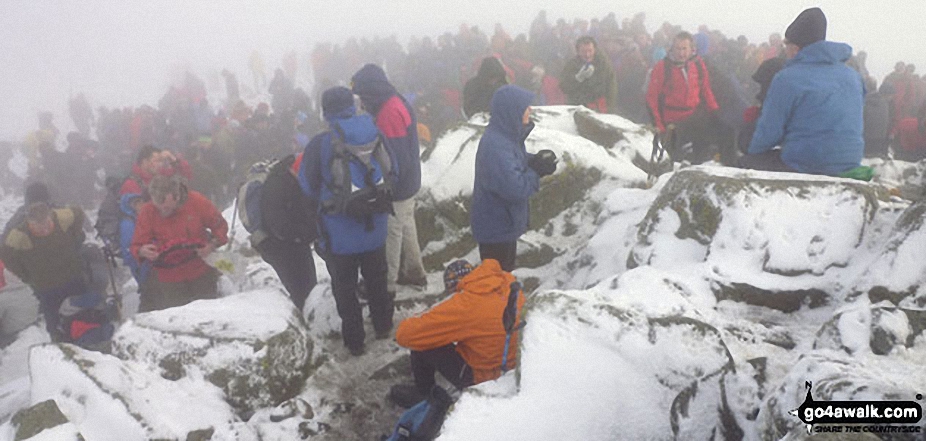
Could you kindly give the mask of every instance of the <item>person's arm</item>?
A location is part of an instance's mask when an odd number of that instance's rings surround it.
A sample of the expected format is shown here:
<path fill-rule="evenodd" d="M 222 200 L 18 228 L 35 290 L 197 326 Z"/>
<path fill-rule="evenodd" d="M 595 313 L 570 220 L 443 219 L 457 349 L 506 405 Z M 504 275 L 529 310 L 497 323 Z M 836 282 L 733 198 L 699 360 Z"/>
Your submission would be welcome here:
<path fill-rule="evenodd" d="M 488 185 L 492 192 L 505 200 L 514 202 L 526 200 L 534 193 L 539 190 L 539 175 L 524 163 L 518 160 L 508 148 L 496 148 L 490 151 L 494 154 L 487 155 L 486 160 L 481 164 L 485 169 L 484 176 L 489 180 Z"/>
<path fill-rule="evenodd" d="M 396 341 L 400 346 L 417 351 L 423 351 L 433 349 L 463 340 L 467 335 L 470 322 L 467 313 L 467 308 L 454 296 L 436 305 L 428 311 L 418 316 L 413 316 L 401 322 L 396 331 Z"/>
<path fill-rule="evenodd" d="M 312 138 L 305 148 L 297 177 L 301 189 L 303 193 L 314 200 L 319 200 L 321 193 L 321 188 L 323 184 L 323 179 L 321 169 L 321 153 L 322 141 L 324 134 L 319 134 Z"/>
<path fill-rule="evenodd" d="M 2 260 L 6 266 L 6 268 L 20 279 L 26 284 L 30 284 L 31 280 L 29 276 L 28 270 L 22 257 L 21 252 L 9 244 L 9 236 L 7 236 L 2 246 L 0 246 L 0 260 Z M 18 231 L 11 232 L 11 234 L 24 234 Z"/>
<path fill-rule="evenodd" d="M 793 98 L 788 86 L 779 73 L 773 80 L 763 103 L 762 109 L 752 140 L 748 149 L 748 154 L 756 154 L 768 151 L 776 146 L 781 145 L 784 139 L 785 129 L 793 107 Z"/>
<path fill-rule="evenodd" d="M 86 238 L 86 234 L 83 227 L 86 219 L 84 211 L 78 207 L 68 207 L 74 213 L 74 222 L 70 227 L 68 233 L 73 239 L 76 247 L 82 246 Z"/>
<path fill-rule="evenodd" d="M 654 65 L 651 71 L 646 94 L 646 101 L 648 106 L 656 128 L 660 133 L 666 131 L 659 106 L 660 96 L 661 90 L 665 80 L 664 67 L 665 60 L 661 60 Z"/>
<path fill-rule="evenodd" d="M 560 88 L 565 95 L 569 96 L 575 94 L 580 86 L 580 84 L 575 77 L 582 64 L 577 62 L 577 58 L 568 60 L 560 76 L 559 83 Z"/>
<path fill-rule="evenodd" d="M 133 257 L 140 263 L 145 259 L 152 261 L 157 258 L 157 250 L 154 244 L 155 238 L 153 227 L 153 222 L 154 208 L 151 202 L 146 202 L 138 211 L 135 230 L 130 243 L 129 249 Z"/>

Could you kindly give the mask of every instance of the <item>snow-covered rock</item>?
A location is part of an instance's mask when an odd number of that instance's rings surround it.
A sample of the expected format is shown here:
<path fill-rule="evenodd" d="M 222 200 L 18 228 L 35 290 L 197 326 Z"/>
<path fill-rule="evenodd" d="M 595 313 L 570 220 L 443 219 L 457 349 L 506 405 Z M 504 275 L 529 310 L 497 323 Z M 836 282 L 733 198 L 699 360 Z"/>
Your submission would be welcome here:
<path fill-rule="evenodd" d="M 196 301 L 185 306 L 135 315 L 120 327 L 113 339 L 113 354 L 121 358 L 144 363 L 164 378 L 176 380 L 191 374 L 202 375 L 224 391 L 230 404 L 243 416 L 261 407 L 274 406 L 298 393 L 310 372 L 310 357 L 314 346 L 304 322 L 288 297 L 277 289 L 264 289 L 213 300 Z"/>
<path fill-rule="evenodd" d="M 115 357 L 85 350 L 75 346 L 64 344 L 50 344 L 34 347 L 30 354 L 31 387 L 32 401 L 36 403 L 53 399 L 60 411 L 88 441 L 115 441 L 161 439 L 184 439 L 188 440 L 229 439 L 245 440 L 256 439 L 251 429 L 238 420 L 232 409 L 224 400 L 222 391 L 202 379 L 187 378 L 176 381 L 167 380 L 149 371 L 144 365 L 122 361 Z"/>
<path fill-rule="evenodd" d="M 903 311 L 887 302 L 868 306 L 864 301 L 836 313 L 833 318 L 824 324 L 818 332 L 814 345 L 814 349 L 822 349 L 843 350 L 850 354 L 871 352 L 877 355 L 887 355 L 896 347 L 905 347 L 913 345 L 912 332 L 907 315 Z"/>
<path fill-rule="evenodd" d="M 29 441 L 50 440 L 75 441 L 83 439 L 75 425 L 67 420 L 53 400 L 49 399 L 36 404 L 17 413 L 12 420 L 12 428 L 16 428 L 14 441 L 31 440 Z"/>

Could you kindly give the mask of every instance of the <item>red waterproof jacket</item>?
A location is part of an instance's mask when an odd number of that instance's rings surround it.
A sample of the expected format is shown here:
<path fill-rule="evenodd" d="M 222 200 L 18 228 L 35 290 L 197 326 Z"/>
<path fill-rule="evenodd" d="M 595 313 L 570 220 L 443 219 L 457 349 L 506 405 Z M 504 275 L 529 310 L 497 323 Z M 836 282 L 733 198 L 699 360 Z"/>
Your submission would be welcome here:
<path fill-rule="evenodd" d="M 197 191 L 189 191 L 185 201 L 168 217 L 162 217 L 151 201 L 143 204 L 138 212 L 136 227 L 130 247 L 131 253 L 140 263 L 143 259 L 137 254 L 143 245 L 154 244 L 162 248 L 169 244 L 184 243 L 206 243 L 212 237 L 218 247 L 227 243 L 228 225 L 213 203 Z M 175 267 L 157 269 L 158 279 L 163 282 L 180 282 L 196 279 L 206 272 L 210 266 L 199 257 Z"/>
<path fill-rule="evenodd" d="M 709 111 L 717 111 L 719 107 L 711 89 L 709 76 L 707 68 L 700 57 L 694 56 L 683 64 L 678 65 L 672 64 L 669 68 L 670 77 L 667 82 L 665 77 L 666 69 L 664 59 L 656 63 L 652 70 L 646 96 L 647 103 L 654 116 L 656 127 L 661 131 L 665 130 L 665 124 L 683 121 L 693 114 L 702 103 Z M 660 107 L 660 95 L 665 96 Z"/>
<path fill-rule="evenodd" d="M 510 273 L 503 271 L 495 259 L 487 259 L 460 281 L 456 291 L 452 296 L 419 316 L 408 318 L 400 323 L 396 332 L 396 339 L 399 345 L 417 351 L 424 351 L 456 343 L 456 350 L 473 370 L 473 377 L 476 384 L 497 378 L 501 375 L 501 365 L 506 336 L 502 320 L 502 316 L 508 301 L 510 284 L 516 280 Z M 506 365 L 510 368 L 516 364 L 518 333 L 513 332 Z M 522 291 L 518 299 L 518 311 L 523 306 L 524 296 Z"/>

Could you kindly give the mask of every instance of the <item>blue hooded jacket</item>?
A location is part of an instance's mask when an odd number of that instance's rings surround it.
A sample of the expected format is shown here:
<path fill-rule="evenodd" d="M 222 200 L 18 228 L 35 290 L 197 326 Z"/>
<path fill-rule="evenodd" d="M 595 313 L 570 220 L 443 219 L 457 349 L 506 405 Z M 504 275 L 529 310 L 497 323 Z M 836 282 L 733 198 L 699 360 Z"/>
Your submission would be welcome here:
<path fill-rule="evenodd" d="M 863 127 L 864 89 L 860 75 L 844 64 L 852 55 L 852 48 L 848 44 L 825 41 L 820 41 L 802 48 L 773 79 L 764 102 L 759 120 L 749 148 L 749 154 L 763 153 L 778 145 L 782 146 L 781 160 L 788 166 L 802 173 L 834 175 L 859 166 L 864 151 Z"/>
<path fill-rule="evenodd" d="M 331 252 L 339 255 L 358 254 L 374 250 L 385 245 L 387 231 L 388 213 L 373 215 L 373 229 L 368 231 L 364 222 L 342 214 L 329 214 L 321 210 L 324 202 L 334 197 L 327 184 L 332 180 L 330 165 L 333 153 L 332 137 L 337 135 L 334 128 L 339 127 L 344 133 L 346 143 L 350 145 L 362 145 L 375 141 L 380 134 L 370 115 L 347 115 L 343 113 L 329 119 L 330 130 L 316 135 L 306 146 L 298 175 L 299 184 L 305 194 L 319 201 L 319 236 L 322 243 Z M 364 175 L 367 167 L 355 160 L 350 163 L 352 184 L 358 188 L 365 188 Z M 382 176 L 381 166 L 374 162 L 373 181 L 378 181 Z M 394 182 L 395 175 L 384 178 Z M 395 160 L 393 156 L 392 164 L 395 171 Z"/>
<path fill-rule="evenodd" d="M 500 88 L 494 93 L 491 103 L 490 121 L 479 143 L 475 161 L 475 175 L 472 199 L 471 222 L 474 238 L 479 243 L 499 243 L 516 241 L 527 229 L 529 218 L 529 197 L 539 190 L 539 175 L 527 165 L 531 154 L 526 152 L 524 143 L 534 124 L 522 125 L 522 116 L 533 100 L 533 94 L 517 86 L 508 85 Z"/>
<path fill-rule="evenodd" d="M 134 200 L 140 198 L 141 194 L 127 193 L 120 198 L 120 209 L 123 214 L 119 224 L 120 244 L 120 251 L 124 265 L 128 266 L 133 276 L 140 286 L 144 283 L 151 268 L 150 261 L 141 266 L 131 253 L 129 249 L 131 244 L 135 229 L 137 213 L 133 209 L 131 205 Z"/>
<path fill-rule="evenodd" d="M 359 97 L 365 109 L 375 116 L 376 125 L 384 135 L 387 147 L 395 157 L 397 164 L 397 181 L 394 188 L 394 200 L 401 201 L 411 198 L 420 190 L 421 180 L 420 146 L 418 136 L 416 118 L 411 106 L 396 90 L 388 80 L 384 71 L 378 65 L 366 64 L 352 78 L 353 90 Z"/>

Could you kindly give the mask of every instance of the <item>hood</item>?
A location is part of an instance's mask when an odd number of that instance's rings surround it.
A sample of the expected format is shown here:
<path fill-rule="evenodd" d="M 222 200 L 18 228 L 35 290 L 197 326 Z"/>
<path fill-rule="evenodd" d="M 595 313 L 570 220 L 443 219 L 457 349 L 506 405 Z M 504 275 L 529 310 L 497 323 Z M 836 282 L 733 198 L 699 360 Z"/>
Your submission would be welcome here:
<path fill-rule="evenodd" d="M 135 219 L 137 213 L 132 209 L 131 205 L 134 200 L 142 197 L 142 194 L 132 193 L 128 193 L 121 196 L 120 201 L 120 209 L 122 213 Z"/>
<path fill-rule="evenodd" d="M 796 56 L 787 63 L 789 66 L 796 63 L 817 64 L 833 64 L 844 63 L 852 56 L 852 48 L 848 44 L 828 41 L 819 41 L 801 49 Z"/>
<path fill-rule="evenodd" d="M 361 114 L 346 118 L 335 118 L 330 121 L 331 129 L 336 132 L 343 132 L 346 144 L 355 145 L 363 145 L 374 141 L 380 133 L 372 118 L 369 114 Z"/>
<path fill-rule="evenodd" d="M 366 64 L 351 79 L 353 93 L 357 94 L 366 109 L 372 114 L 376 115 L 384 103 L 391 97 L 396 94 L 396 90 L 388 80 L 384 71 L 378 66 L 374 64 Z"/>
<path fill-rule="evenodd" d="M 491 259 L 486 259 L 481 264 L 460 280 L 457 290 L 461 290 L 478 295 L 497 295 L 500 291 L 507 298 L 510 284 L 516 280 L 513 275 L 502 270 L 498 261 Z"/>
<path fill-rule="evenodd" d="M 494 94 L 491 101 L 491 110 L 489 126 L 494 128 L 507 135 L 515 139 L 521 140 L 525 129 L 522 119 L 524 112 L 530 105 L 534 98 L 534 94 L 520 87 L 513 85 L 507 85 L 498 89 Z"/>
<path fill-rule="evenodd" d="M 495 57 L 487 57 L 482 60 L 477 76 L 478 77 L 488 83 L 497 82 L 502 82 L 507 83 L 505 70 L 500 60 Z"/>

